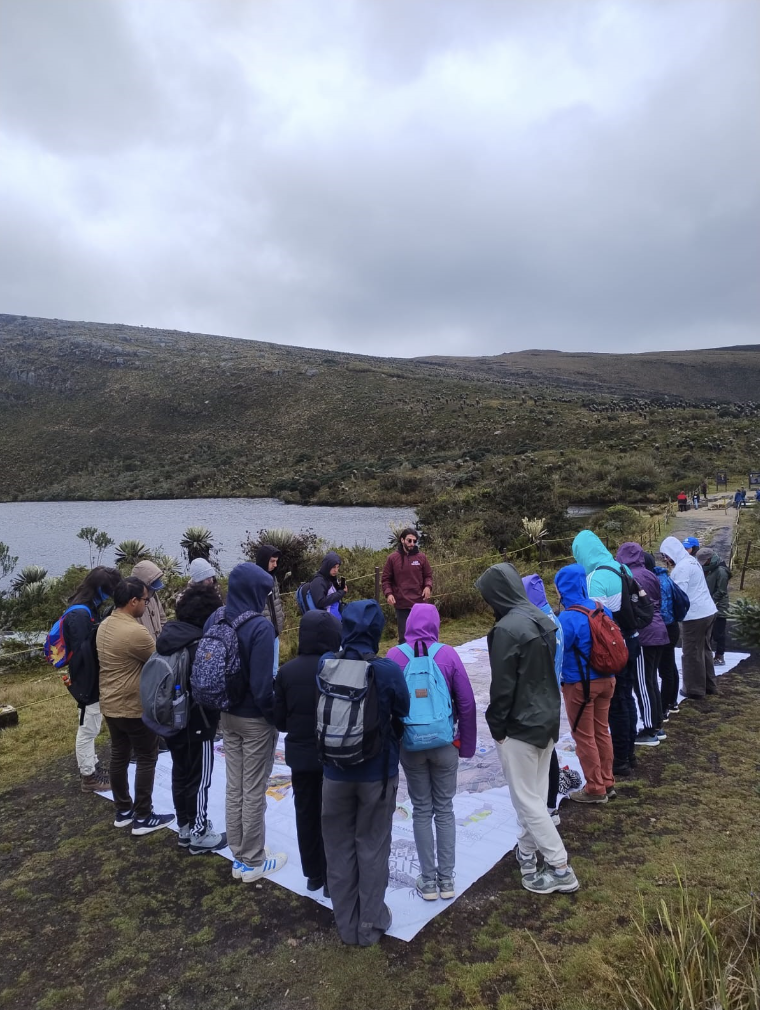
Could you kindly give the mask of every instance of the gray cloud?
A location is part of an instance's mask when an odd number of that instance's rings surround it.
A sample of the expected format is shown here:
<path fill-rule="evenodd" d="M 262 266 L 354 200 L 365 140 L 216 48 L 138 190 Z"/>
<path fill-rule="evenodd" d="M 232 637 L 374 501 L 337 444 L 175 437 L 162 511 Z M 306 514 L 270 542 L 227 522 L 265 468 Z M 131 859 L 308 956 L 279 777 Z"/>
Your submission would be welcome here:
<path fill-rule="evenodd" d="M 0 228 L 0 311 L 127 322 L 382 354 L 495 353 L 527 347 L 638 350 L 755 342 L 760 309 L 755 278 L 760 247 L 760 7 L 751 0 L 725 0 L 472 2 L 447 0 L 334 0 L 317 6 L 304 0 L 267 4 L 230 0 L 97 0 L 0 0 Z"/>

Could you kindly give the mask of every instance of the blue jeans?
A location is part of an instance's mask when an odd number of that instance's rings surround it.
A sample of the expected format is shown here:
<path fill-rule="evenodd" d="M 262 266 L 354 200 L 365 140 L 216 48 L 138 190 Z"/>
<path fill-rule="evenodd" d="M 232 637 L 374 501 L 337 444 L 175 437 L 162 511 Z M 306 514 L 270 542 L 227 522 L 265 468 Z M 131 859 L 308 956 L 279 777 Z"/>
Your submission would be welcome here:
<path fill-rule="evenodd" d="M 413 829 L 422 879 L 427 883 L 452 878 L 455 863 L 456 827 L 453 809 L 453 800 L 456 790 L 459 756 L 459 750 L 452 744 L 424 751 L 411 751 L 401 748 L 400 759 L 404 770 L 413 811 Z M 435 821 L 435 841 L 433 833 L 433 817 Z"/>

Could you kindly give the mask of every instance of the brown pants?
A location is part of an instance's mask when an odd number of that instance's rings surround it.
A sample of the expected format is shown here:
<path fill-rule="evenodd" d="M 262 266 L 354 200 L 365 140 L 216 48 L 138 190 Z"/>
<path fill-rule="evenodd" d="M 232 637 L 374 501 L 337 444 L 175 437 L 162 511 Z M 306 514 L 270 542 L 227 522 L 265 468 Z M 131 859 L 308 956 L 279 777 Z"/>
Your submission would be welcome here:
<path fill-rule="evenodd" d="M 613 748 L 608 724 L 610 703 L 615 689 L 615 676 L 591 680 L 589 687 L 590 698 L 583 710 L 573 735 L 576 745 L 576 752 L 586 779 L 585 790 L 590 794 L 599 796 L 606 795 L 606 789 L 614 785 L 614 777 L 612 772 Z M 584 700 L 582 683 L 562 685 L 566 711 L 570 725 L 574 725 Z"/>
<path fill-rule="evenodd" d="M 686 696 L 699 697 L 717 693 L 717 688 L 711 644 L 712 631 L 715 619 L 715 614 L 708 617 L 692 620 L 686 620 L 681 623 L 681 634 L 683 651 L 682 662 L 683 692 Z"/>

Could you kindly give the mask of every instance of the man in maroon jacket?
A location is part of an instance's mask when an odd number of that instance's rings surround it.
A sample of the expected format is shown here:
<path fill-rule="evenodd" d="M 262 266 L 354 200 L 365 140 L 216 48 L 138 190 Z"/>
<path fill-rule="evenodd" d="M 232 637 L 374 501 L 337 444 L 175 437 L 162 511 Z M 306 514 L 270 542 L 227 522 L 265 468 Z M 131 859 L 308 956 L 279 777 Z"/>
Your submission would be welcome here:
<path fill-rule="evenodd" d="M 428 602 L 432 592 L 432 569 L 426 556 L 418 548 L 418 533 L 412 528 L 406 528 L 400 533 L 398 549 L 387 558 L 382 575 L 382 589 L 388 604 L 395 608 L 397 620 L 399 644 L 404 642 L 407 618 L 413 605 L 417 603 Z"/>

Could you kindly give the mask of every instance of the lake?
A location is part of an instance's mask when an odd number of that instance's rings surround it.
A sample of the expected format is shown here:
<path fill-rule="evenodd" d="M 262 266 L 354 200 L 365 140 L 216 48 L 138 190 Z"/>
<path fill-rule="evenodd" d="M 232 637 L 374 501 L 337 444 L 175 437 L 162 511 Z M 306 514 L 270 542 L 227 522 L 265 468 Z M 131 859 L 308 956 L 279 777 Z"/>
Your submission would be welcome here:
<path fill-rule="evenodd" d="M 260 529 L 285 527 L 296 532 L 311 529 L 329 545 L 383 547 L 387 545 L 391 524 L 414 524 L 416 516 L 412 508 L 303 506 L 287 504 L 275 499 L 203 499 L 0 503 L 0 538 L 19 559 L 17 570 L 28 564 L 41 564 L 51 576 L 61 575 L 71 564 L 89 565 L 89 547 L 75 536 L 82 527 L 93 526 L 106 533 L 118 543 L 126 539 L 139 539 L 150 548 L 162 547 L 163 552 L 183 560 L 179 542 L 188 526 L 205 526 L 213 533 L 222 571 L 226 573 L 243 558 L 240 546 L 249 530 L 254 537 Z M 104 553 L 103 564 L 114 563 L 114 548 Z"/>

